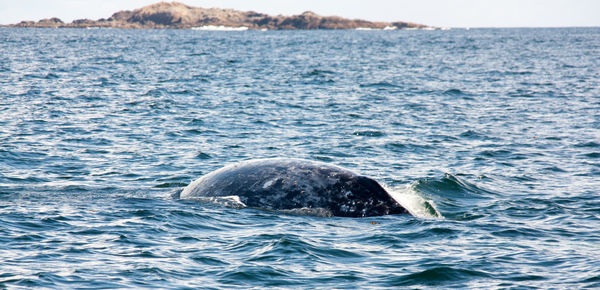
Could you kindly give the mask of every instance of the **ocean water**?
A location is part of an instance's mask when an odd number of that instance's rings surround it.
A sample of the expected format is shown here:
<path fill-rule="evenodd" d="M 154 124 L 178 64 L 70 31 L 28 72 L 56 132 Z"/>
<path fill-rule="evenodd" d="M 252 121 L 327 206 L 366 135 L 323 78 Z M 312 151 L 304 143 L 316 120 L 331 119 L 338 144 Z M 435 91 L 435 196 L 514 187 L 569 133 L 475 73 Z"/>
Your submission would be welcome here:
<path fill-rule="evenodd" d="M 600 28 L 539 29 L 482 29 L 439 31 L 271 31 L 217 32 L 184 30 L 48 29 L 4 29 L 0 29 L 0 288 L 264 288 L 374 288 L 397 287 L 426 288 L 549 288 L 600 288 Z M 378 180 L 414 214 L 363 218 L 318 217 L 179 200 L 172 195 L 205 173 L 235 162 L 266 157 L 291 157 L 330 162 Z"/>

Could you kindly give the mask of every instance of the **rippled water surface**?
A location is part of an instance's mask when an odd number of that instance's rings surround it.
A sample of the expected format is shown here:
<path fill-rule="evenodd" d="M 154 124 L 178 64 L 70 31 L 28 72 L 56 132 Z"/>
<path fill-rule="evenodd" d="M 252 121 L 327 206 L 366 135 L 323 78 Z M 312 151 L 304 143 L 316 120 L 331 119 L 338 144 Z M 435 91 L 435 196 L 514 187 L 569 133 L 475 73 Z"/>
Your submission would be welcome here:
<path fill-rule="evenodd" d="M 436 31 L 275 31 L 216 32 L 167 30 L 0 29 L 0 287 L 98 288 L 103 287 L 185 287 L 220 288 L 243 287 L 343 288 L 386 287 L 556 287 L 561 288 L 600 287 L 600 29 L 487 29 Z M 292 157 L 329 162 L 374 178 L 409 205 L 415 214 L 366 218 L 325 218 L 177 200 L 172 195 L 197 177 L 233 162 L 265 157 Z"/>

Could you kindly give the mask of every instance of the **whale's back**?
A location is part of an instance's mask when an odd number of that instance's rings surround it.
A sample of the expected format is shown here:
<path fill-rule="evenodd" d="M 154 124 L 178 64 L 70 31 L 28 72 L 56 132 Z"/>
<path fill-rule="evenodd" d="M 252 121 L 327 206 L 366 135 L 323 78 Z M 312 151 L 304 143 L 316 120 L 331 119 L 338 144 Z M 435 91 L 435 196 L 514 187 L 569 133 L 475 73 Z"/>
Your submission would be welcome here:
<path fill-rule="evenodd" d="M 347 216 L 356 217 L 406 213 L 405 209 L 398 204 L 376 181 L 367 177 L 361 176 L 343 168 L 320 162 L 296 159 L 284 159 L 278 158 L 247 161 L 227 166 L 203 176 L 186 187 L 181 193 L 180 197 L 184 199 L 191 198 L 237 196 L 241 202 L 250 207 L 281 210 L 316 209 L 329 211 L 333 216 Z"/>

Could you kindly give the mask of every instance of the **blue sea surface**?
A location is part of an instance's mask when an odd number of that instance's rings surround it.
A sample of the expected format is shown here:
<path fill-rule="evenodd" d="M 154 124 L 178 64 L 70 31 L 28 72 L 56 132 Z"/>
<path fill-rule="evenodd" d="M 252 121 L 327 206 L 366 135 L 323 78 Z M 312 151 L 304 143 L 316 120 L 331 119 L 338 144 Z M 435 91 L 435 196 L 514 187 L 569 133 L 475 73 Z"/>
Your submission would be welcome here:
<path fill-rule="evenodd" d="M 482 29 L 438 31 L 271 31 L 217 32 L 186 30 L 48 29 L 1 28 L 0 33 L 0 288 L 377 288 L 394 287 L 429 288 L 600 288 L 600 28 L 506 29 Z M 328 162 L 374 178 L 396 195 L 413 214 L 363 218 L 317 217 L 181 200 L 171 197 L 197 177 L 234 162 L 267 157 L 291 157 Z"/>

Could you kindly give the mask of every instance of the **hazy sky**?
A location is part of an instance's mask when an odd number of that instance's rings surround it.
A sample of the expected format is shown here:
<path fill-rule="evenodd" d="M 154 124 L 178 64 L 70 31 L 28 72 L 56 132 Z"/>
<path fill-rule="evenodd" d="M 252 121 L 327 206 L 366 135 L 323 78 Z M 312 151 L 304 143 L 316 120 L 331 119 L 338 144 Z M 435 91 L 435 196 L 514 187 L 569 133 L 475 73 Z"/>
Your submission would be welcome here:
<path fill-rule="evenodd" d="M 205 7 L 232 8 L 245 11 L 252 10 L 262 13 L 292 15 L 308 10 L 324 15 L 335 15 L 351 18 L 359 18 L 375 21 L 407 21 L 442 27 L 546 27 L 569 26 L 600 26 L 600 0 L 409 0 L 247 0 L 182 0 L 179 1 L 192 6 Z M 22 20 L 38 20 L 43 18 L 58 17 L 67 22 L 80 18 L 96 19 L 108 17 L 118 10 L 129 10 L 158 2 L 157 0 L 0 0 L 0 24 L 16 23 Z"/>

